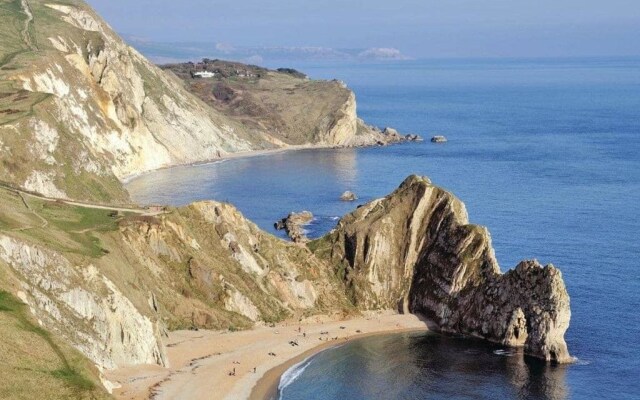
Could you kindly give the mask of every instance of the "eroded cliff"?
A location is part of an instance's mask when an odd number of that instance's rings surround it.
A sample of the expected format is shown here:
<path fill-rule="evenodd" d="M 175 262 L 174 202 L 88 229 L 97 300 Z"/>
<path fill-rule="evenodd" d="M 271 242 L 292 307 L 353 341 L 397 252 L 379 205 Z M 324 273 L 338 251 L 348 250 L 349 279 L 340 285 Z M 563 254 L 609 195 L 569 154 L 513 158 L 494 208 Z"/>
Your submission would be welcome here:
<path fill-rule="evenodd" d="M 52 2 L 41 0 L 20 1 L 13 0 L 0 10 L 2 17 L 13 22 L 0 26 L 0 144 L 0 181 L 51 197 L 119 203 L 128 202 L 128 195 L 120 182 L 127 177 L 163 167 L 216 159 L 231 153 L 300 145 L 338 146 L 372 144 L 396 140 L 370 128 L 357 118 L 354 94 L 340 83 L 305 80 L 290 74 L 270 71 L 255 84 L 237 81 L 232 91 L 239 98 L 229 103 L 207 100 L 216 96 L 209 86 L 205 87 L 206 96 L 195 96 L 193 87 L 148 62 L 142 55 L 128 45 L 83 1 Z"/>
<path fill-rule="evenodd" d="M 270 323 L 289 317 L 325 313 L 352 313 L 356 311 L 343 293 L 342 284 L 323 261 L 319 260 L 305 247 L 281 240 L 264 232 L 247 220 L 232 205 L 215 202 L 202 202 L 156 215 L 87 208 L 45 200 L 0 189 L 0 267 L 11 276 L 17 287 L 14 291 L 43 325 L 73 345 L 101 368 L 113 368 L 121 365 L 147 363 L 167 364 L 162 341 L 165 330 L 197 328 L 244 330 L 256 323 Z"/>
<path fill-rule="evenodd" d="M 407 140 L 402 136 L 388 135 L 365 124 L 357 115 L 355 94 L 342 82 L 335 80 L 313 80 L 292 69 L 271 70 L 266 68 L 227 61 L 206 59 L 198 63 L 167 64 L 160 67 L 182 80 L 186 89 L 216 110 L 232 119 L 241 121 L 243 126 L 256 137 L 278 146 L 294 145 L 357 146 L 392 143 Z M 195 74 L 204 72 L 214 75 L 202 78 Z"/>
<path fill-rule="evenodd" d="M 442 331 L 470 335 L 509 346 L 522 347 L 527 354 L 550 361 L 562 363 L 571 361 L 564 338 L 570 319 L 569 299 L 560 271 L 550 265 L 543 267 L 535 261 L 525 261 L 502 275 L 495 259 L 487 229 L 469 224 L 464 205 L 451 194 L 431 184 L 429 179 L 411 176 L 391 195 L 366 204 L 342 219 L 331 233 L 306 245 L 286 242 L 262 231 L 227 203 L 199 202 L 189 206 L 150 213 L 145 210 L 109 210 L 73 205 L 0 188 L 0 267 L 13 283 L 10 290 L 20 298 L 43 326 L 72 345 L 102 369 L 137 363 L 167 364 L 162 341 L 166 330 L 195 328 L 242 329 L 287 318 L 323 314 L 351 315 L 363 310 L 386 309 L 422 314 L 434 321 Z"/>
<path fill-rule="evenodd" d="M 309 244 L 317 255 L 336 267 L 336 273 L 345 283 L 349 296 L 359 309 L 393 308 L 403 312 L 421 313 L 434 320 L 443 331 L 467 334 L 511 346 L 523 346 L 526 353 L 546 360 L 563 363 L 571 361 L 564 338 L 570 319 L 569 298 L 560 271 L 551 265 L 543 267 L 536 261 L 525 261 L 503 275 L 495 259 L 490 236 L 486 228 L 469 224 L 464 204 L 448 192 L 431 184 L 427 178 L 411 176 L 391 195 L 364 205 L 342 219 L 330 235 Z"/>

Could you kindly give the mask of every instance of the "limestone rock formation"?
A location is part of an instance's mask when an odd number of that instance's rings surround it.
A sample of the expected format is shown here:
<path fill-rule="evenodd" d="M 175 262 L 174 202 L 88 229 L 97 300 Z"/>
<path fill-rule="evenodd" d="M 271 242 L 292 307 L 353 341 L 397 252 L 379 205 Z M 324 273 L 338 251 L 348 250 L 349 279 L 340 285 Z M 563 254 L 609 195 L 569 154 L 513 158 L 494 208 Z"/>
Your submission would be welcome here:
<path fill-rule="evenodd" d="M 0 261 L 11 267 L 23 284 L 19 296 L 48 328 L 58 332 L 96 364 L 104 368 L 113 368 L 118 365 L 145 363 L 167 364 L 157 324 L 141 313 L 127 297 L 106 277 L 92 264 L 81 267 L 74 267 L 68 259 L 56 252 L 20 241 L 4 235 L 0 235 Z"/>
<path fill-rule="evenodd" d="M 286 217 L 276 222 L 274 226 L 276 230 L 284 230 L 292 241 L 297 242 L 305 242 L 308 240 L 303 226 L 309 224 L 314 218 L 312 213 L 308 211 L 303 211 L 298 213 L 292 212 Z"/>
<path fill-rule="evenodd" d="M 349 296 L 360 309 L 395 308 L 402 312 L 420 313 L 435 321 L 442 331 L 467 334 L 511 346 L 524 346 L 525 353 L 550 361 L 562 363 L 571 361 L 564 338 L 570 317 L 569 299 L 560 271 L 551 265 L 543 267 L 535 261 L 525 261 L 503 275 L 495 259 L 490 237 L 486 228 L 469 224 L 464 204 L 448 192 L 431 184 L 427 178 L 411 176 L 391 195 L 368 203 L 342 219 L 329 235 L 310 244 L 318 256 L 329 260 L 345 283 Z"/>
<path fill-rule="evenodd" d="M 388 128 L 384 132 L 369 126 L 357 117 L 355 95 L 343 82 L 335 80 L 311 80 L 305 75 L 287 68 L 275 70 L 229 61 L 205 59 L 197 63 L 190 62 L 160 66 L 166 71 L 173 73 L 183 81 L 186 88 L 214 109 L 233 119 L 240 119 L 245 127 L 253 132 L 253 136 L 263 138 L 270 143 L 281 145 L 360 146 L 378 144 L 388 144 L 412 140 L 407 137 L 403 137 L 394 129 Z M 205 81 L 194 77 L 195 71 L 207 71 L 215 74 L 213 78 Z"/>
<path fill-rule="evenodd" d="M 358 198 L 355 193 L 354 193 L 350 191 L 346 191 L 340 196 L 340 200 L 345 201 L 354 201 L 358 199 Z"/>

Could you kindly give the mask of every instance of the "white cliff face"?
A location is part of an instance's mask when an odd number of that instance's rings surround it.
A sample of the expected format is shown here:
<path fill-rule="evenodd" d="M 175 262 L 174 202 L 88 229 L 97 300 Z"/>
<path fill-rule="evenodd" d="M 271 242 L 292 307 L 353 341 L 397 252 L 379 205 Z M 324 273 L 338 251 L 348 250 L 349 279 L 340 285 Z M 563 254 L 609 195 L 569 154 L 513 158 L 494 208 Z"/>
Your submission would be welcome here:
<path fill-rule="evenodd" d="M 93 149 L 116 157 L 112 166 L 113 173 L 120 178 L 169 165 L 186 163 L 216 158 L 230 151 L 250 150 L 250 144 L 236 136 L 228 130 L 224 131 L 208 115 L 208 110 L 162 72 L 143 58 L 140 54 L 125 44 L 106 26 L 87 11 L 74 7 L 49 4 L 48 6 L 60 12 L 63 20 L 81 29 L 99 33 L 101 41 L 87 43 L 86 49 L 75 48 L 73 52 L 65 50 L 66 46 L 55 46 L 63 53 L 70 65 L 78 69 L 71 80 L 80 83 L 84 91 L 69 95 L 69 88 L 60 88 L 54 91 L 61 100 L 58 106 L 60 110 L 73 110 L 64 120 L 66 125 L 74 125 L 75 120 L 80 120 L 75 127 L 79 133 L 83 134 Z M 57 89 L 56 82 L 64 81 L 48 70 L 46 75 L 48 86 L 36 83 L 34 90 L 49 90 L 50 85 Z M 89 99 L 102 98 L 101 104 L 95 104 L 93 109 L 86 106 L 83 99 L 86 95 Z M 91 120 L 94 113 L 99 113 L 105 126 L 100 126 Z M 53 40 L 64 43 L 69 42 L 63 36 Z M 158 87 L 157 92 L 148 87 Z"/>
<path fill-rule="evenodd" d="M 11 145 L 16 148 L 27 143 L 42 144 L 32 149 L 36 159 L 24 154 L 30 165 L 16 163 L 15 171 L 7 170 L 2 173 L 3 180 L 46 195 L 61 197 L 66 193 L 73 197 L 91 196 L 95 183 L 103 184 L 105 178 L 122 180 L 149 170 L 218 158 L 231 152 L 252 150 L 253 144 L 249 136 L 188 92 L 175 79 L 168 76 L 121 40 L 94 12 L 84 5 L 30 2 L 36 18 L 32 21 L 42 56 L 7 73 L 1 78 L 13 81 L 15 86 L 29 93 L 38 106 L 33 108 L 28 119 L 18 119 L 13 126 L 22 138 Z M 115 198 L 127 196 L 122 188 L 102 187 L 102 194 Z M 11 161 L 23 155 L 3 153 L 0 158 Z M 0 141 L 13 133 L 4 126 L 0 130 Z M 73 165 L 73 170 L 65 170 L 55 165 Z M 49 13 L 49 19 L 39 19 L 38 14 Z M 77 190 L 69 191 L 67 185 L 74 185 Z"/>
<path fill-rule="evenodd" d="M 52 251 L 25 243 L 4 235 L 0 235 L 0 260 L 12 268 L 22 285 L 21 292 L 22 301 L 26 301 L 34 315 L 49 329 L 61 335 L 100 367 L 110 369 L 120 365 L 144 363 L 155 363 L 166 366 L 166 359 L 156 326 L 148 317 L 140 313 L 136 308 L 119 290 L 115 285 L 92 265 L 74 266 L 64 257 Z"/>
<path fill-rule="evenodd" d="M 53 165 L 57 163 L 53 155 L 57 147 L 59 140 L 59 135 L 57 131 L 46 123 L 47 122 L 34 120 L 32 123 L 32 127 L 36 141 L 32 145 L 32 151 L 42 160 L 49 165 Z"/>
<path fill-rule="evenodd" d="M 53 181 L 54 177 L 52 172 L 45 173 L 37 171 L 33 171 L 26 180 L 23 185 L 24 189 L 41 194 L 48 197 L 64 199 L 68 197 L 63 191 L 57 188 Z"/>
<path fill-rule="evenodd" d="M 352 91 L 347 100 L 338 112 L 328 132 L 322 138 L 322 142 L 332 145 L 337 145 L 342 146 L 349 145 L 356 134 L 357 130 L 357 125 L 358 119 L 356 113 L 356 102 L 355 95 Z"/>
<path fill-rule="evenodd" d="M 220 236 L 223 248 L 229 249 L 231 257 L 239 266 L 242 271 L 262 283 L 261 286 L 262 296 L 278 299 L 280 306 L 290 311 L 317 308 L 319 298 L 332 290 L 325 280 L 328 276 L 315 280 L 310 280 L 304 276 L 303 269 L 311 266 L 321 269 L 323 275 L 329 273 L 325 266 L 320 266 L 307 250 L 301 248 L 274 238 L 269 238 L 252 223 L 246 220 L 234 207 L 227 204 L 212 202 L 200 202 L 192 205 L 201 215 L 204 220 L 211 224 L 213 230 Z M 240 313 L 248 316 L 252 314 L 249 307 L 237 307 L 244 303 L 235 295 L 236 299 L 231 298 L 229 306 L 244 310 Z M 266 252 L 264 248 L 267 244 L 276 245 L 280 249 L 276 252 Z M 304 265 L 293 256 L 300 256 L 304 261 Z M 249 292 L 243 295 L 250 296 Z"/>
<path fill-rule="evenodd" d="M 25 188 L 43 190 L 43 194 L 66 194 L 73 199 L 121 202 L 129 197 L 119 183 L 144 172 L 165 167 L 217 159 L 231 153 L 286 146 L 288 142 L 267 128 L 252 120 L 253 116 L 227 114 L 205 103 L 185 88 L 185 82 L 153 65 L 116 35 L 105 22 L 80 0 L 63 4 L 33 0 L 28 3 L 33 12 L 25 22 L 38 46 L 31 49 L 33 57 L 22 59 L 22 53 L 15 56 L 15 65 L 0 71 L 0 78 L 15 88 L 17 97 L 26 103 L 21 110 L 10 110 L 14 116 L 13 129 L 0 123 L 0 141 L 10 143 L 16 154 L 0 153 L 0 162 L 11 163 L 13 167 L 0 171 L 0 180 Z M 264 108 L 264 118 L 275 121 L 284 120 L 295 132 L 300 122 L 305 128 L 304 139 L 298 138 L 299 144 L 327 146 L 353 146 L 389 143 L 400 140 L 368 127 L 357 118 L 355 95 L 343 86 L 321 84 L 323 94 L 311 89 L 302 90 L 299 99 L 309 106 L 295 112 L 279 114 L 278 107 L 289 110 L 283 97 L 274 97 L 275 109 Z M 22 147 L 37 140 L 35 127 L 46 126 L 58 133 L 59 143 L 45 151 L 46 156 L 33 159 Z M 279 81 L 272 89 L 279 93 L 292 82 Z M 313 114 L 312 123 L 306 120 Z"/>
<path fill-rule="evenodd" d="M 243 315 L 248 318 L 252 321 L 257 321 L 260 316 L 260 312 L 251 301 L 250 299 L 240 293 L 236 288 L 230 287 L 227 291 L 227 297 L 225 300 L 225 309 Z"/>

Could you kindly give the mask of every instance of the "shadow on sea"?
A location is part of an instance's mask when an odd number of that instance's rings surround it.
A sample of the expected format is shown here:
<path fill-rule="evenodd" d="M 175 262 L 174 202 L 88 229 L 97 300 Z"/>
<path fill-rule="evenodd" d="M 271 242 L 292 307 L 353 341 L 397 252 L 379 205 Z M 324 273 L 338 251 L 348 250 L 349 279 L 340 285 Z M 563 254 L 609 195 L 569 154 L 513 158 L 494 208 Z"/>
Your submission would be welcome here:
<path fill-rule="evenodd" d="M 317 398 L 319 392 L 324 399 L 451 399 L 539 399 L 560 400 L 570 398 L 565 380 L 567 366 L 553 365 L 525 356 L 522 352 L 478 340 L 429 332 L 425 333 L 410 333 L 376 336 L 356 340 L 338 348 L 318 354 L 296 381 L 281 393 L 281 400 L 291 400 Z"/>
<path fill-rule="evenodd" d="M 565 374 L 567 366 L 546 364 L 546 362 L 524 355 L 523 350 L 506 348 L 473 339 L 433 334 L 414 338 L 410 345 L 410 353 L 416 354 L 413 360 L 414 367 L 423 373 L 424 379 L 419 380 L 425 392 L 429 393 L 440 385 L 434 378 L 445 378 L 446 382 L 452 386 L 452 395 L 473 398 L 497 398 L 542 399 L 559 400 L 568 398 L 568 391 L 565 382 Z"/>

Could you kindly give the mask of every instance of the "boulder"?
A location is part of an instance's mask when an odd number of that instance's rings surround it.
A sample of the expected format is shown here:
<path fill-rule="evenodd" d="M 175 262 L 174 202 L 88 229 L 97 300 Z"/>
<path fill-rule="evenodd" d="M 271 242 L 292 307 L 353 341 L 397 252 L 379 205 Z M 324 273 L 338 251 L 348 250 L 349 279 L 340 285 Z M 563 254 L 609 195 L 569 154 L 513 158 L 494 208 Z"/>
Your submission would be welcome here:
<path fill-rule="evenodd" d="M 440 135 L 436 135 L 431 138 L 431 142 L 434 143 L 445 143 L 449 140 L 444 136 Z"/>
<path fill-rule="evenodd" d="M 405 140 L 408 141 L 423 141 L 422 137 L 416 134 L 408 134 L 406 135 L 405 136 Z"/>
<path fill-rule="evenodd" d="M 340 200 L 345 201 L 354 201 L 358 199 L 358 197 L 353 192 L 349 191 L 345 191 L 340 197 Z"/>

